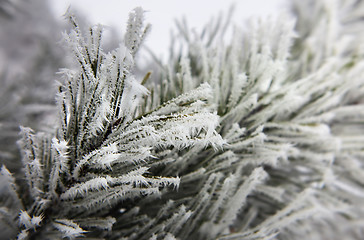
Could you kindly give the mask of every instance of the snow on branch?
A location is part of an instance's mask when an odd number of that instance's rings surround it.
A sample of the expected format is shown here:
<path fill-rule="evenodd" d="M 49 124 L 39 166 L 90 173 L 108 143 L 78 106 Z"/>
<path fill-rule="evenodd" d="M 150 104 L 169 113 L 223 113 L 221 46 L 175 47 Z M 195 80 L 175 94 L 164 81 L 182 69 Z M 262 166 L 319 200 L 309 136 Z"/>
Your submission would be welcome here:
<path fill-rule="evenodd" d="M 103 27 L 98 25 L 83 31 L 72 14 L 65 14 L 73 26 L 65 38 L 75 60 L 72 69 L 62 69 L 57 84 L 57 121 L 52 132 L 43 133 L 21 126 L 19 144 L 24 176 L 18 179 L 2 165 L 0 172 L 0 228 L 12 232 L 12 238 L 25 239 L 95 238 L 136 240 L 153 239 L 303 239 L 327 239 L 360 238 L 364 213 L 362 205 L 364 177 L 363 148 L 364 84 L 362 75 L 364 68 L 361 26 L 364 4 L 354 1 L 297 1 L 292 1 L 297 19 L 285 16 L 272 19 L 250 21 L 246 29 L 236 26 L 229 32 L 232 17 L 221 15 L 209 23 L 201 33 L 189 29 L 187 21 L 177 22 L 179 33 L 173 40 L 169 62 L 156 61 L 159 69 L 151 65 L 155 74 L 138 66 L 138 53 L 151 26 L 144 24 L 144 10 L 138 7 L 130 13 L 124 40 L 117 49 L 106 53 L 102 48 Z"/>

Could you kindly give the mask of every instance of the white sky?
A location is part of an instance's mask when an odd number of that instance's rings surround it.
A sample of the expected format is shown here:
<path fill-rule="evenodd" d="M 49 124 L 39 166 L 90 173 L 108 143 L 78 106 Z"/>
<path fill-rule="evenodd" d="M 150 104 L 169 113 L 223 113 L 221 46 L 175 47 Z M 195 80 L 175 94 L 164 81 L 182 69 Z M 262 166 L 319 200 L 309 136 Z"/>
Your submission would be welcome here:
<path fill-rule="evenodd" d="M 93 24 L 99 23 L 104 25 L 118 27 L 120 35 L 124 32 L 129 12 L 136 7 L 140 6 L 147 11 L 146 16 L 146 22 L 152 23 L 152 29 L 151 33 L 148 37 L 146 43 L 155 53 L 160 54 L 168 50 L 170 35 L 170 30 L 174 28 L 174 19 L 179 19 L 183 16 L 186 16 L 190 27 L 199 29 L 221 10 L 226 11 L 235 2 L 235 22 L 243 21 L 252 16 L 263 16 L 276 15 L 285 10 L 286 0 L 213 0 L 118 0 L 49 0 L 51 6 L 54 10 L 56 15 L 59 19 L 64 21 L 62 16 L 70 5 L 72 9 L 76 9 L 82 14 L 87 17 L 89 22 Z"/>

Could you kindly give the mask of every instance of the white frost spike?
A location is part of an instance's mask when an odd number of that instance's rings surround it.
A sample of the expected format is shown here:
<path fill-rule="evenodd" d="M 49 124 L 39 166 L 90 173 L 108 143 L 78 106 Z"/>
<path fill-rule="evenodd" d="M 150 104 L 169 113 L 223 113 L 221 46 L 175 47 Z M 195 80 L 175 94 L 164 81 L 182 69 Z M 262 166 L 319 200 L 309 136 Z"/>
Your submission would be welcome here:
<path fill-rule="evenodd" d="M 286 61 L 287 59 L 290 55 L 290 49 L 293 43 L 294 38 L 297 38 L 298 36 L 294 29 L 296 22 L 295 20 L 285 15 L 282 15 L 277 21 L 277 25 L 281 27 L 281 31 L 277 34 L 277 38 L 280 39 L 275 43 L 277 44 L 276 51 L 276 56 L 277 60 L 282 61 Z"/>
<path fill-rule="evenodd" d="M 210 113 L 201 111 L 202 112 L 191 115 L 183 115 L 181 116 L 177 115 L 170 121 L 166 121 L 161 132 L 159 137 L 160 139 L 160 144 L 164 143 L 166 147 L 167 146 L 174 146 L 178 149 L 182 149 L 192 145 L 197 145 L 197 144 L 205 146 L 211 145 L 216 149 L 222 146 L 225 142 L 218 133 L 214 130 L 218 123 L 218 116 Z"/>
<path fill-rule="evenodd" d="M 105 146 L 100 149 L 95 150 L 84 157 L 81 161 L 77 163 L 74 170 L 73 175 L 74 178 L 78 178 L 81 170 L 84 166 L 92 164 L 92 167 L 99 168 L 103 169 L 110 168 L 112 163 L 119 159 L 122 155 L 118 153 L 117 143 L 112 143 L 112 144 Z"/>
<path fill-rule="evenodd" d="M 69 159 L 68 152 L 68 146 L 67 142 L 63 140 L 59 141 L 58 139 L 54 138 L 52 140 L 52 147 L 55 149 L 58 156 L 57 159 L 59 162 L 60 171 L 63 172 L 67 171 L 68 169 L 68 163 Z"/>
<path fill-rule="evenodd" d="M 148 90 L 143 86 L 139 83 L 136 80 L 133 76 L 130 76 L 129 78 L 125 80 L 125 85 L 124 90 L 121 101 L 120 106 L 121 111 L 118 117 L 125 117 L 124 122 L 127 122 L 131 120 L 134 116 L 136 109 L 139 104 L 139 99 L 140 101 L 141 97 L 148 94 Z"/>
<path fill-rule="evenodd" d="M 22 209 L 19 215 L 19 224 L 25 227 L 26 230 L 28 230 L 32 228 L 35 229 L 35 228 L 40 226 L 40 224 L 42 221 L 44 216 L 42 215 L 38 216 L 34 216 L 31 218 L 27 212 L 28 211 L 24 211 Z"/>
<path fill-rule="evenodd" d="M 12 175 L 7 168 L 4 165 L 1 167 L 0 174 L 4 179 L 5 180 L 10 183 L 13 184 L 14 184 L 14 185 L 13 186 L 15 187 L 15 184 L 13 183 L 15 183 L 14 178 L 13 179 Z"/>
<path fill-rule="evenodd" d="M 3 165 L 1 168 L 0 173 L 0 191 L 4 193 L 7 192 L 12 199 L 12 201 L 19 201 L 18 195 L 16 191 L 15 179 L 14 178 L 7 168 Z"/>
<path fill-rule="evenodd" d="M 80 227 L 91 228 L 95 228 L 105 230 L 112 231 L 112 227 L 113 225 L 116 221 L 116 219 L 112 217 L 101 218 L 87 217 L 89 218 L 84 218 L 75 220 L 76 223 L 80 225 Z"/>
<path fill-rule="evenodd" d="M 203 83 L 198 87 L 197 88 L 182 94 L 176 97 L 165 103 L 157 109 L 151 114 L 156 115 L 165 115 L 170 114 L 179 110 L 180 106 L 185 104 L 186 103 L 190 103 L 199 101 L 204 100 L 211 100 L 212 98 L 212 89 L 210 85 L 206 82 L 207 83 Z"/>
<path fill-rule="evenodd" d="M 50 191 L 54 194 L 56 194 L 56 190 L 60 180 L 60 174 L 63 173 L 69 173 L 69 168 L 68 163 L 69 159 L 68 152 L 68 146 L 67 142 L 63 140 L 59 141 L 57 138 L 53 138 L 52 141 L 52 153 L 54 157 L 52 168 L 49 179 L 49 185 Z"/>
<path fill-rule="evenodd" d="M 53 224 L 54 227 L 63 234 L 63 237 L 66 238 L 74 239 L 74 238 L 82 236 L 86 232 L 75 223 L 73 221 L 65 219 L 57 219 Z"/>
<path fill-rule="evenodd" d="M 195 88 L 194 82 L 192 78 L 190 66 L 190 62 L 188 58 L 183 58 L 181 61 L 181 65 L 182 71 L 181 69 L 183 76 L 182 75 L 183 87 L 183 92 L 187 92 Z"/>
<path fill-rule="evenodd" d="M 233 196 L 229 199 L 229 207 L 222 217 L 221 223 L 225 223 L 221 225 L 223 225 L 227 224 L 227 225 L 231 224 L 236 217 L 239 210 L 242 206 L 244 206 L 248 195 L 260 184 L 268 177 L 268 174 L 264 171 L 262 167 L 261 167 L 254 169 L 254 170 L 248 178 Z"/>
<path fill-rule="evenodd" d="M 171 233 L 167 233 L 167 234 L 164 239 L 165 240 L 176 240 L 176 239 Z"/>
<path fill-rule="evenodd" d="M 140 45 L 147 34 L 150 28 L 150 25 L 147 25 L 145 29 L 143 29 L 143 25 L 144 11 L 141 7 L 136 7 L 134 11 L 129 14 L 129 17 L 127 29 L 125 36 L 125 46 L 129 49 L 133 56 L 135 54 L 139 48 Z"/>
<path fill-rule="evenodd" d="M 27 230 L 23 230 L 18 234 L 17 239 L 18 240 L 24 240 L 28 239 L 28 231 Z"/>
<path fill-rule="evenodd" d="M 238 102 L 240 97 L 243 92 L 243 88 L 246 86 L 247 82 L 247 77 L 245 73 L 244 74 L 240 74 L 236 77 L 235 81 L 232 82 L 233 85 L 231 90 L 231 94 L 229 98 L 229 102 L 228 107 L 235 107 Z"/>
<path fill-rule="evenodd" d="M 115 185 L 128 186 L 124 189 L 130 188 L 132 186 L 136 188 L 149 187 L 161 187 L 173 185 L 176 188 L 178 188 L 180 182 L 180 178 L 163 178 L 161 177 L 149 178 L 142 176 L 147 172 L 148 168 L 146 167 L 141 167 L 119 177 L 114 178 L 109 176 L 103 177 L 97 177 L 82 183 L 77 184 L 69 189 L 61 195 L 61 199 L 66 200 L 70 199 L 74 199 L 78 197 L 82 197 L 86 196 L 90 192 L 98 192 L 102 190 L 108 190 L 112 191 L 112 187 L 115 187 Z"/>
<path fill-rule="evenodd" d="M 106 176 L 108 177 L 99 177 L 95 178 L 83 183 L 78 184 L 72 187 L 62 194 L 61 198 L 63 199 L 67 199 L 74 198 L 78 195 L 82 196 L 88 193 L 88 191 L 93 191 L 110 188 L 109 187 L 108 183 L 111 179 L 111 177 Z"/>
<path fill-rule="evenodd" d="M 20 225 L 22 225 L 27 229 L 29 229 L 33 227 L 33 224 L 31 222 L 31 218 L 27 212 L 22 210 L 21 211 L 19 215 L 19 221 Z"/>
<path fill-rule="evenodd" d="M 33 226 L 33 227 L 37 227 L 41 225 L 40 224 L 42 221 L 44 217 L 45 216 L 42 215 L 38 216 L 34 216 L 32 217 L 31 222 Z"/>
<path fill-rule="evenodd" d="M 103 167 L 101 168 L 110 168 L 112 163 L 118 159 L 120 158 L 121 154 L 118 153 L 118 150 L 116 144 L 113 144 L 109 146 L 103 148 L 103 151 L 105 151 L 105 155 L 100 158 L 96 159 L 96 161 L 95 163 L 101 166 Z"/>
<path fill-rule="evenodd" d="M 97 106 L 95 115 L 92 121 L 92 123 L 90 123 L 90 129 L 91 133 L 95 136 L 100 132 L 106 131 L 105 130 L 106 123 L 111 121 L 109 119 L 111 113 L 112 113 L 110 106 L 109 100 L 105 93 L 101 95 L 101 101 L 100 105 Z"/>

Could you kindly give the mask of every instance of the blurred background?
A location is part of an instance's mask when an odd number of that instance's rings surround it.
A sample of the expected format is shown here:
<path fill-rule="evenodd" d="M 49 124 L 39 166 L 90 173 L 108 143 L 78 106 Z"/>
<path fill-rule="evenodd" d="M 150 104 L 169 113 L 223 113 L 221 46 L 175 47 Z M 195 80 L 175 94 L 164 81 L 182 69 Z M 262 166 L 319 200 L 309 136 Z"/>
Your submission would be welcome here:
<path fill-rule="evenodd" d="M 51 9 L 56 19 L 62 21 L 62 16 L 66 11 L 68 7 L 76 11 L 83 16 L 92 24 L 100 23 L 107 26 L 117 29 L 117 33 L 122 34 L 125 29 L 128 13 L 136 7 L 141 6 L 146 11 L 146 22 L 152 23 L 152 31 L 147 40 L 146 44 L 159 55 L 164 53 L 168 50 L 168 46 L 170 39 L 170 32 L 175 26 L 175 19 L 187 18 L 190 27 L 197 30 L 201 29 L 204 24 L 208 23 L 211 17 L 216 15 L 222 11 L 226 12 L 230 6 L 234 6 L 235 11 L 233 15 L 235 22 L 244 21 L 253 16 L 257 17 L 262 16 L 276 15 L 286 9 L 285 0 L 237 0 L 217 0 L 213 1 L 205 0 L 186 0 L 182 1 L 178 0 L 135 0 L 131 1 L 109 0 L 105 1 L 95 0 L 66 0 L 62 1 L 56 0 L 49 0 Z"/>

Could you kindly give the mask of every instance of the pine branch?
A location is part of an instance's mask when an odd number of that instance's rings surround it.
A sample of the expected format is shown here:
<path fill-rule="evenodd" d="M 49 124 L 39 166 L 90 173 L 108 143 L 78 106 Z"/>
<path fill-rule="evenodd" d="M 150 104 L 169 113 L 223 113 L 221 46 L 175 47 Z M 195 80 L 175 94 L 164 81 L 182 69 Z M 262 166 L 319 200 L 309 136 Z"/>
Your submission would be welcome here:
<path fill-rule="evenodd" d="M 321 238 L 337 239 L 348 236 L 353 239 L 360 235 L 364 213 L 361 202 L 363 197 L 363 100 L 364 83 L 362 77 L 364 67 L 361 35 L 357 35 L 359 40 L 348 37 L 354 33 L 350 26 L 358 27 L 362 12 L 355 10 L 353 16 L 348 16 L 346 9 L 364 8 L 364 4 L 337 0 L 335 5 L 330 5 L 330 1 L 315 1 L 312 17 L 308 2 L 294 1 L 296 21 L 286 16 L 262 21 L 251 21 L 246 31 L 236 27 L 231 38 L 225 39 L 231 16 L 216 18 L 199 34 L 192 33 L 186 21 L 176 23 L 182 37 L 173 40 L 186 51 L 173 52 L 176 47 L 172 46 L 171 59 L 165 64 L 158 60 L 160 75 L 151 75 L 149 70 L 142 74 L 143 80 L 136 76 L 136 58 L 149 29 L 143 22 L 143 9 L 137 8 L 130 14 L 124 43 L 117 50 L 107 53 L 102 50 L 102 26 L 91 27 L 87 33 L 82 32 L 74 17 L 67 13 L 73 29 L 66 37 L 76 63 L 73 70 L 62 69 L 63 78 L 58 84 L 57 106 L 59 112 L 54 134 L 37 133 L 22 126 L 20 144 L 26 184 L 20 186 L 25 193 L 21 195 L 14 178 L 4 166 L 0 173 L 1 191 L 5 193 L 0 199 L 0 221 L 22 239 L 96 238 L 119 239 L 283 239 Z"/>

